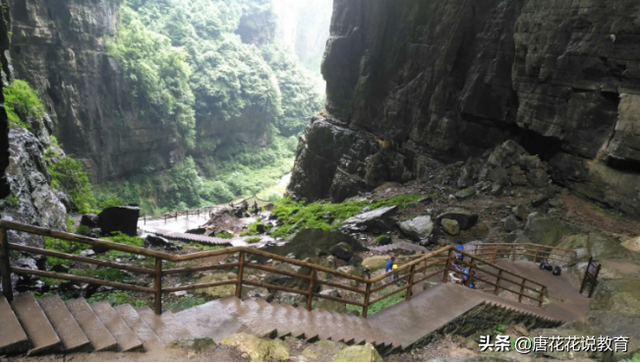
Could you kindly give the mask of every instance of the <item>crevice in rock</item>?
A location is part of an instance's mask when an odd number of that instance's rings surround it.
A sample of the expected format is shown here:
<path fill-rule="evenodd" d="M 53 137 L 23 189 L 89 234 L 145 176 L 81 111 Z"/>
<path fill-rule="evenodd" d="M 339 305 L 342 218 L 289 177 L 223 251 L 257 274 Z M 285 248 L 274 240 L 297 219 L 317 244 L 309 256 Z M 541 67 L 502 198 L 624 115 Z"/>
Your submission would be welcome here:
<path fill-rule="evenodd" d="M 615 169 L 619 171 L 627 173 L 640 174 L 640 160 L 621 159 L 609 157 L 606 163 L 609 168 Z"/>

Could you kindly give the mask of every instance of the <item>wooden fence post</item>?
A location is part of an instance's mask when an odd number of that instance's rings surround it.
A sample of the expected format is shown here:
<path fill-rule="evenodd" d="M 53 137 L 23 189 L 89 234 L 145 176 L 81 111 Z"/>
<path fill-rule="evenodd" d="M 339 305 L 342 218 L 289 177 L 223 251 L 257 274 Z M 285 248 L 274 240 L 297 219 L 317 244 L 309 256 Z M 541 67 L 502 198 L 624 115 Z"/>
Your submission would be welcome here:
<path fill-rule="evenodd" d="M 306 310 L 311 312 L 311 305 L 313 297 L 313 290 L 315 279 L 315 269 L 312 268 L 310 272 L 309 287 L 308 286 L 307 297 Z"/>
<path fill-rule="evenodd" d="M 521 287 L 518 301 L 520 304 L 522 301 L 523 296 L 525 287 L 526 279 L 523 278 Z"/>
<path fill-rule="evenodd" d="M 540 249 L 540 247 L 539 245 L 536 249 L 535 255 L 534 257 L 534 261 L 532 262 L 537 263 L 537 260 Z"/>
<path fill-rule="evenodd" d="M 499 292 L 499 287 L 502 279 L 502 275 L 503 271 L 501 268 L 498 273 L 498 276 L 496 282 L 496 286 L 493 294 L 497 296 Z"/>
<path fill-rule="evenodd" d="M 3 294 L 10 303 L 13 299 L 13 292 L 11 278 L 11 272 L 9 250 L 9 243 L 7 233 L 5 228 L 0 228 L 0 274 L 2 278 L 2 282 Z"/>
<path fill-rule="evenodd" d="M 516 246 L 515 243 L 512 247 L 511 261 L 514 261 L 515 259 L 516 250 Z"/>
<path fill-rule="evenodd" d="M 443 283 L 449 282 L 448 281 L 449 271 L 451 267 L 452 249 L 449 249 L 447 261 L 446 261 L 444 274 L 443 279 Z"/>
<path fill-rule="evenodd" d="M 495 263 L 496 257 L 498 251 L 498 247 L 496 245 L 493 252 L 492 261 L 492 263 Z"/>
<path fill-rule="evenodd" d="M 371 290 L 371 282 L 367 282 L 366 286 L 366 290 L 365 295 L 364 304 L 362 316 L 364 318 L 368 317 L 367 316 L 368 307 L 370 298 Z"/>
<path fill-rule="evenodd" d="M 178 211 L 176 211 L 175 214 L 175 219 L 177 222 L 178 216 Z"/>
<path fill-rule="evenodd" d="M 539 307 L 542 307 L 544 299 L 545 294 L 546 296 L 547 287 L 545 286 L 543 286 L 541 292 L 540 300 L 539 303 Z"/>
<path fill-rule="evenodd" d="M 237 298 L 241 298 L 242 291 L 243 271 L 244 264 L 245 258 L 245 252 L 240 252 L 239 259 L 239 266 L 238 270 L 236 288 L 235 295 Z"/>
<path fill-rule="evenodd" d="M 474 257 L 471 257 L 471 261 L 470 262 L 468 275 L 467 280 L 465 283 L 465 286 L 470 287 L 470 285 L 472 281 L 473 272 L 473 268 L 475 264 L 476 260 Z"/>
<path fill-rule="evenodd" d="M 155 265 L 155 280 L 154 287 L 155 293 L 154 310 L 156 315 L 160 315 L 162 311 L 162 300 L 161 302 L 162 296 L 162 258 L 156 258 Z"/>
<path fill-rule="evenodd" d="M 408 284 L 408 288 L 406 294 L 405 301 L 409 301 L 411 297 L 413 284 L 414 277 L 415 271 L 415 264 L 411 266 L 409 279 Z"/>

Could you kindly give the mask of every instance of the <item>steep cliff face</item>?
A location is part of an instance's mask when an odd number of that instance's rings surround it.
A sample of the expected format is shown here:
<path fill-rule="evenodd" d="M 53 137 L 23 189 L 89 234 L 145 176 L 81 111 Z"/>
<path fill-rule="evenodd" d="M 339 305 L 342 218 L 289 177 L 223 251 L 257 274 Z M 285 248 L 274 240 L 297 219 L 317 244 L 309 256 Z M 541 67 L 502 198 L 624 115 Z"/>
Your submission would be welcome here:
<path fill-rule="evenodd" d="M 16 76 L 27 81 L 38 90 L 53 121 L 55 133 L 68 152 L 84 162 L 89 169 L 95 181 L 125 175 L 146 166 L 162 169 L 169 167 L 172 162 L 182 160 L 184 153 L 175 125 L 138 116 L 143 108 L 134 101 L 119 71 L 117 61 L 104 53 L 105 38 L 116 34 L 120 0 L 62 0 L 52 1 L 30 0 L 10 0 L 14 21 L 12 44 L 12 56 L 16 69 Z"/>
<path fill-rule="evenodd" d="M 289 193 L 297 198 L 314 199 L 328 197 L 339 200 L 387 181 L 407 181 L 423 177 L 433 157 L 442 161 L 460 160 L 475 155 L 508 139 L 514 139 L 549 163 L 554 180 L 586 196 L 632 214 L 639 214 L 640 184 L 640 127 L 636 102 L 640 93 L 637 42 L 640 29 L 633 15 L 640 11 L 640 4 L 632 0 L 577 2 L 546 0 L 469 0 L 439 1 L 335 0 L 331 29 L 322 69 L 327 85 L 326 112 L 315 116 L 300 144 Z"/>

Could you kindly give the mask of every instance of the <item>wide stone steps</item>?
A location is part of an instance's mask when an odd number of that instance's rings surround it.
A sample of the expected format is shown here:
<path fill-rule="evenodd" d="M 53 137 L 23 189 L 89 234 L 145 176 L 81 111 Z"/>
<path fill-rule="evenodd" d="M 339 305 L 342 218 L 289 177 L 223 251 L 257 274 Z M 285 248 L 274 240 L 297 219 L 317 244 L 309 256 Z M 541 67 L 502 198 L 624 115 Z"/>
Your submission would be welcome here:
<path fill-rule="evenodd" d="M 0 292 L 0 355 L 25 354 L 30 355 L 79 352 L 108 351 L 129 352 L 159 349 L 179 338 L 193 335 L 170 311 L 158 316 L 149 308 L 142 308 L 137 311 L 127 304 L 115 307 L 106 302 L 100 302 L 90 305 L 83 299 L 77 299 L 64 302 L 56 294 L 38 300 L 30 293 L 25 293 L 16 297 L 10 304 Z"/>

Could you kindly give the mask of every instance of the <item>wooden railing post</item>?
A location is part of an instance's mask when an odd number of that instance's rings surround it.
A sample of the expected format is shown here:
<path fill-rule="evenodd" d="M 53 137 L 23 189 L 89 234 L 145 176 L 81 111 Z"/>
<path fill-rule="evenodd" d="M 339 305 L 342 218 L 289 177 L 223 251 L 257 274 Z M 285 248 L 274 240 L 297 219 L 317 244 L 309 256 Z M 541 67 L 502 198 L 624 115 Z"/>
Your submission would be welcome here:
<path fill-rule="evenodd" d="M 476 260 L 474 257 L 471 257 L 471 259 L 469 267 L 469 271 L 467 277 L 467 281 L 465 282 L 465 286 L 470 287 L 470 285 L 472 281 L 473 272 L 473 268 L 475 264 Z"/>
<path fill-rule="evenodd" d="M 534 258 L 534 261 L 532 262 L 537 263 L 537 260 L 540 249 L 540 246 L 537 246 Z"/>
<path fill-rule="evenodd" d="M 237 298 L 241 298 L 242 292 L 243 270 L 245 258 L 245 252 L 240 252 L 239 257 L 239 264 L 237 278 L 236 288 L 235 295 Z"/>
<path fill-rule="evenodd" d="M 448 253 L 448 257 L 446 262 L 444 274 L 443 279 L 443 283 L 449 282 L 448 281 L 449 271 L 451 267 L 451 263 L 452 255 L 453 250 L 451 248 Z"/>
<path fill-rule="evenodd" d="M 162 258 L 156 258 L 155 263 L 155 280 L 154 287 L 155 293 L 154 310 L 156 315 L 160 315 L 162 311 L 162 300 L 161 302 L 162 296 Z"/>
<path fill-rule="evenodd" d="M 13 300 L 13 292 L 11 278 L 11 272 L 9 250 L 9 243 L 7 233 L 5 228 L 0 228 L 0 274 L 2 278 L 2 283 L 3 293 L 6 299 L 10 302 Z"/>
<path fill-rule="evenodd" d="M 367 315 L 369 303 L 371 291 L 371 286 L 372 286 L 371 282 L 367 282 L 363 309 L 362 317 L 366 319 Z"/>
<path fill-rule="evenodd" d="M 165 213 L 164 217 L 164 221 L 166 225 L 167 220 L 167 216 Z"/>
<path fill-rule="evenodd" d="M 178 211 L 176 211 L 175 214 L 175 219 L 177 222 L 178 216 Z"/>
<path fill-rule="evenodd" d="M 545 294 L 546 296 L 547 287 L 545 286 L 543 286 L 541 292 L 540 300 L 539 303 L 539 307 L 542 307 L 544 299 Z"/>
<path fill-rule="evenodd" d="M 522 303 L 522 300 L 524 292 L 526 281 L 527 280 L 523 278 L 521 287 L 518 302 L 521 303 Z"/>
<path fill-rule="evenodd" d="M 415 264 L 411 266 L 409 279 L 408 284 L 408 286 L 406 294 L 405 301 L 409 301 L 411 297 L 412 291 L 413 283 L 415 272 Z"/>
<path fill-rule="evenodd" d="M 311 311 L 311 305 L 313 297 L 313 290 L 315 279 L 315 269 L 312 268 L 310 272 L 309 285 L 307 292 L 307 300 L 306 307 L 307 311 Z"/>
<path fill-rule="evenodd" d="M 190 218 L 189 217 L 189 210 L 187 210 L 186 213 L 186 219 Z"/>
<path fill-rule="evenodd" d="M 515 259 L 516 250 L 516 246 L 515 243 L 512 247 L 511 261 L 514 261 Z"/>
<path fill-rule="evenodd" d="M 495 263 L 496 258 L 498 250 L 498 246 L 495 246 L 494 251 L 493 249 L 492 263 Z"/>
<path fill-rule="evenodd" d="M 502 275 L 503 271 L 501 268 L 498 273 L 498 276 L 496 282 L 496 286 L 494 291 L 494 295 L 496 295 L 496 297 L 499 293 L 499 289 L 502 278 Z"/>

